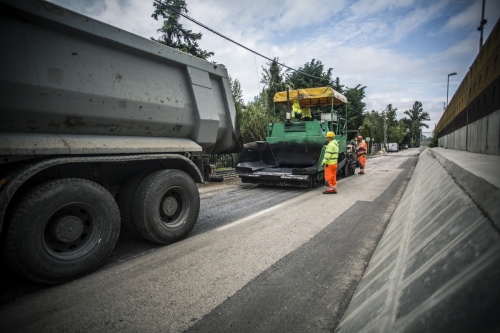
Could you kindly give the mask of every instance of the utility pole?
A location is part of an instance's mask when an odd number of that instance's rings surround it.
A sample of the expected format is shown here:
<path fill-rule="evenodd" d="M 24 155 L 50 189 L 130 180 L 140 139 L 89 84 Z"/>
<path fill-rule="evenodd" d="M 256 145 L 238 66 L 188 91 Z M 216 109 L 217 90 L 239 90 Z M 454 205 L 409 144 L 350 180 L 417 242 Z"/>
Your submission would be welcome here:
<path fill-rule="evenodd" d="M 448 101 L 449 85 L 449 80 L 450 76 L 457 75 L 457 73 L 455 72 L 448 74 L 447 92 L 447 96 L 446 107 L 448 106 Z"/>
<path fill-rule="evenodd" d="M 387 146 L 387 136 L 386 131 L 387 133 L 386 118 L 386 113 L 387 109 L 383 112 L 384 118 L 384 148 L 388 147 Z"/>
<path fill-rule="evenodd" d="M 479 32 L 480 30 L 480 42 L 479 49 L 480 51 L 483 44 L 483 32 L 484 26 L 487 22 L 488 21 L 484 19 L 485 5 L 485 0 L 483 0 L 482 3 L 482 15 L 480 25 L 477 29 Z"/>

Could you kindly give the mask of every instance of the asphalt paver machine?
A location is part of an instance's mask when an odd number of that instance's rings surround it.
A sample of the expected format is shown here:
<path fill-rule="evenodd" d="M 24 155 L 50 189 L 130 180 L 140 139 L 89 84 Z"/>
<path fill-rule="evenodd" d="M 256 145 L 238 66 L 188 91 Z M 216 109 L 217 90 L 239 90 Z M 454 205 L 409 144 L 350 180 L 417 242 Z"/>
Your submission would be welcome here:
<path fill-rule="evenodd" d="M 236 171 L 243 183 L 252 183 L 270 185 L 304 187 L 313 187 L 320 183 L 324 183 L 324 169 L 322 165 L 325 149 L 325 137 L 328 130 L 336 133 L 335 139 L 339 144 L 339 153 L 338 166 L 339 174 L 346 176 L 353 174 L 356 166 L 356 157 L 347 144 L 347 98 L 332 88 L 328 86 L 312 88 L 292 90 L 276 93 L 273 99 L 275 105 L 286 105 L 286 112 L 283 120 L 275 113 L 273 121 L 267 124 L 266 137 L 265 141 L 258 141 L 245 144 L 243 153 L 239 155 Z M 301 109 L 311 108 L 313 114 L 310 120 L 292 118 L 290 105 L 294 102 L 298 102 Z"/>

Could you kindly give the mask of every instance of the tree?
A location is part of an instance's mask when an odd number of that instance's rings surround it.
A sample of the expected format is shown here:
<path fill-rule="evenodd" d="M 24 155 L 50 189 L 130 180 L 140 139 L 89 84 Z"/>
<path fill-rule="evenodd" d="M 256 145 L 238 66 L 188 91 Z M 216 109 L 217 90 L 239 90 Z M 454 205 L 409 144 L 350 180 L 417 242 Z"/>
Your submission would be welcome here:
<path fill-rule="evenodd" d="M 371 112 L 367 112 L 364 117 L 363 122 L 361 127 L 360 125 L 360 133 L 364 138 L 369 137 L 371 138 L 371 142 L 382 143 L 383 141 L 383 124 L 384 122 L 383 117 L 378 111 L 372 110 Z"/>
<path fill-rule="evenodd" d="M 205 59 L 205 60 L 214 55 L 214 53 L 203 50 L 199 47 L 198 42 L 202 37 L 202 33 L 195 33 L 188 29 L 185 29 L 181 23 L 179 23 L 180 13 L 186 13 L 188 12 L 185 0 L 164 0 L 161 2 L 154 2 L 153 6 L 155 7 L 152 17 L 157 21 L 159 16 L 164 19 L 162 27 L 156 31 L 161 34 L 160 39 L 151 38 L 152 40 L 200 58 Z"/>
<path fill-rule="evenodd" d="M 333 83 L 332 86 L 333 89 L 338 92 L 343 94 L 344 92 L 344 88 L 345 86 L 340 84 L 340 80 L 338 76 Z M 359 88 L 359 85 L 358 86 Z"/>
<path fill-rule="evenodd" d="M 231 89 L 233 101 L 235 105 L 237 119 L 239 122 L 242 116 L 242 112 L 245 106 L 244 104 L 243 95 L 240 82 L 236 79 L 233 80 L 230 76 L 229 81 Z"/>
<path fill-rule="evenodd" d="M 347 126 L 348 130 L 357 130 L 362 126 L 364 118 L 365 117 L 363 113 L 365 109 L 366 105 L 363 101 L 365 95 L 365 91 L 366 87 L 359 84 L 355 88 L 350 88 L 346 87 L 344 93 L 348 101 L 347 110 Z M 341 115 L 344 113 L 339 110 Z M 337 80 L 337 86 L 339 83 Z"/>
<path fill-rule="evenodd" d="M 386 128 L 387 142 L 391 142 L 400 143 L 402 138 L 400 134 L 400 125 L 397 119 L 397 108 L 392 107 L 392 104 L 388 104 L 384 112 L 386 121 L 385 123 L 387 127 Z"/>
<path fill-rule="evenodd" d="M 267 96 L 263 91 L 259 96 L 255 97 L 254 101 L 250 102 L 246 108 L 241 111 L 241 118 L 239 122 L 241 135 L 244 143 L 256 141 L 263 141 L 266 137 L 266 125 L 270 122 L 272 118 L 267 112 L 266 103 Z"/>
<path fill-rule="evenodd" d="M 394 127 L 398 125 L 397 122 L 398 122 L 397 117 L 397 108 L 393 108 L 392 104 L 388 104 L 385 111 L 386 111 L 386 119 L 388 127 Z"/>
<path fill-rule="evenodd" d="M 333 68 L 324 69 L 324 66 L 320 60 L 311 59 L 311 62 L 306 63 L 304 66 L 299 68 L 297 72 L 289 73 L 286 80 L 294 89 L 311 88 L 315 87 L 330 86 L 335 90 L 345 95 L 348 100 L 347 113 L 348 122 L 347 127 L 349 129 L 358 129 L 362 125 L 364 116 L 363 113 L 366 105 L 363 101 L 366 87 L 359 84 L 353 88 L 344 87 L 340 82 L 338 77 L 334 80 L 332 80 L 332 76 Z M 341 108 L 336 107 L 340 115 L 344 115 L 343 105 Z M 309 75 L 301 74 L 305 73 Z"/>
<path fill-rule="evenodd" d="M 394 132 L 390 134 L 395 136 L 395 141 L 392 142 L 396 142 L 400 144 L 403 144 L 406 134 L 408 128 L 405 124 L 404 118 L 397 121 L 397 125 L 394 129 Z"/>
<path fill-rule="evenodd" d="M 416 100 L 411 110 L 405 110 L 404 114 L 408 115 L 411 122 L 410 130 L 411 146 L 415 146 L 415 141 L 419 142 L 420 132 L 420 127 L 424 127 L 428 128 L 429 126 L 422 121 L 429 121 L 430 117 L 428 112 L 423 111 L 422 103 Z"/>
<path fill-rule="evenodd" d="M 312 59 L 311 63 L 307 63 L 302 67 L 301 67 L 296 71 L 287 74 L 286 82 L 292 85 L 293 89 L 298 89 L 316 87 L 328 86 L 332 86 L 333 82 L 331 78 L 333 68 L 329 68 L 329 69 L 325 71 L 322 62 L 318 60 Z M 305 73 L 309 75 L 301 74 Z"/>
<path fill-rule="evenodd" d="M 235 105 L 238 123 L 243 142 L 244 143 L 265 140 L 266 132 L 266 126 L 271 117 L 267 112 L 265 105 L 266 95 L 264 92 L 253 99 L 255 100 L 247 104 L 249 106 L 245 106 L 240 82 L 236 79 L 232 80 L 231 76 L 229 79 L 233 101 Z"/>
<path fill-rule="evenodd" d="M 276 92 L 284 91 L 286 88 L 285 84 L 283 81 L 284 75 L 282 71 L 282 67 L 279 63 L 279 58 L 275 58 L 270 62 L 266 64 L 270 67 L 267 69 L 262 67 L 263 72 L 261 81 L 260 82 L 264 84 L 263 90 L 266 95 L 266 106 L 268 115 L 273 116 L 274 114 L 274 107 L 273 98 Z M 276 113 L 278 117 L 285 111 L 285 107 L 281 106 L 277 106 Z"/>

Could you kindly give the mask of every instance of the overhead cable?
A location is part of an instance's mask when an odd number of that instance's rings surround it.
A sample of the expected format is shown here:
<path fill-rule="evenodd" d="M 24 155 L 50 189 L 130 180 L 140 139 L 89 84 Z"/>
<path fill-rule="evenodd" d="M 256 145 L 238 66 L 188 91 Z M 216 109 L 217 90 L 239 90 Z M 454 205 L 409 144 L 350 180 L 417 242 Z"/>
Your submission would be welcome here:
<path fill-rule="evenodd" d="M 154 0 L 154 2 L 160 5 L 167 7 L 174 12 L 180 15 L 196 24 L 225 39 L 253 53 L 257 55 L 270 61 L 274 61 L 274 60 L 255 51 L 241 44 L 222 34 L 211 28 L 191 17 L 179 11 L 175 8 L 162 2 L 158 0 Z M 309 74 L 290 67 L 284 64 L 277 62 L 277 64 L 284 67 L 303 75 L 313 78 L 321 80 L 326 80 L 330 81 L 330 78 L 323 78 L 315 76 Z"/>

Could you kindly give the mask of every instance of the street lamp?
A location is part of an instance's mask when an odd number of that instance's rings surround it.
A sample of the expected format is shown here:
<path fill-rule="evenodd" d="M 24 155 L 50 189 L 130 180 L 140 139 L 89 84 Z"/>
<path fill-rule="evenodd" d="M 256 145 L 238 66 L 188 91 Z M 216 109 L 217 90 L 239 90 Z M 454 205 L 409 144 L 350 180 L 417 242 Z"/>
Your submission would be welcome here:
<path fill-rule="evenodd" d="M 457 75 L 457 73 L 455 72 L 448 74 L 448 78 L 447 89 L 447 97 L 446 108 L 448 105 L 448 100 L 449 84 L 449 80 L 450 76 Z"/>
<path fill-rule="evenodd" d="M 482 18 L 480 24 L 480 25 L 477 29 L 479 32 L 480 30 L 480 42 L 479 49 L 480 51 L 483 44 L 483 34 L 484 26 L 487 22 L 486 18 L 485 20 L 484 18 L 485 4 L 485 0 L 483 0 L 482 3 Z"/>

